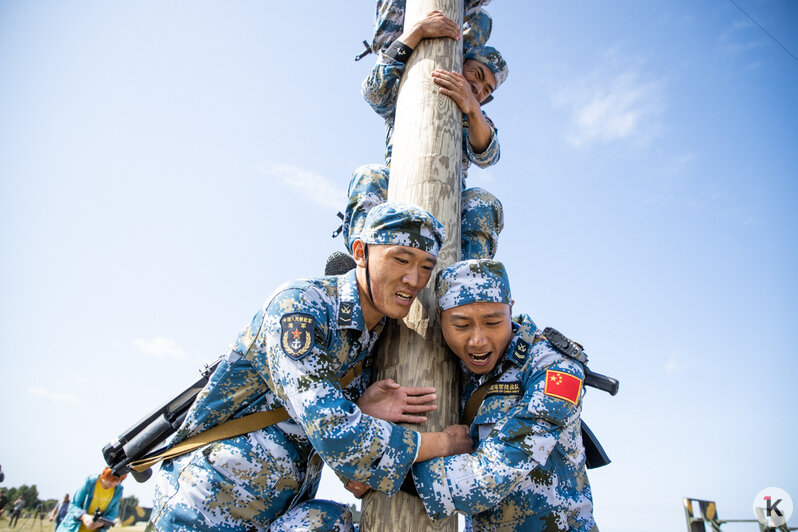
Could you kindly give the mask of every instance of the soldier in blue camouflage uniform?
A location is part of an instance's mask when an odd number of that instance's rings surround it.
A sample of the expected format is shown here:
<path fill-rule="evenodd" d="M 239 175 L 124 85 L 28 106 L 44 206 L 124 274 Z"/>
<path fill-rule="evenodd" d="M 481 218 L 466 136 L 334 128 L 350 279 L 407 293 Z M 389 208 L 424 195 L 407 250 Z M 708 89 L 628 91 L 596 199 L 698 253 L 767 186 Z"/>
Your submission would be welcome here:
<path fill-rule="evenodd" d="M 461 259 L 493 258 L 497 250 L 499 234 L 504 226 L 502 203 L 493 195 L 480 187 L 473 187 L 463 191 L 461 202 Z M 357 240 L 369 211 L 386 200 L 388 187 L 389 169 L 385 165 L 372 164 L 358 167 L 353 174 L 348 191 L 349 197 L 344 217 L 343 234 L 345 245 L 351 254 L 353 243 Z"/>
<path fill-rule="evenodd" d="M 436 520 L 460 511 L 469 517 L 474 531 L 589 531 L 594 529 L 591 491 L 586 472 L 585 456 L 580 428 L 584 373 L 581 364 L 557 351 L 540 333 L 529 315 L 511 316 L 512 301 L 509 282 L 504 266 L 496 261 L 461 261 L 438 273 L 435 287 L 443 333 L 448 345 L 460 359 L 465 376 L 461 407 L 482 384 L 492 381 L 471 425 L 471 436 L 479 445 L 474 453 L 435 459 L 412 466 L 415 485 L 429 515 Z"/>
<path fill-rule="evenodd" d="M 374 35 L 370 49 L 375 52 L 382 52 L 403 34 L 406 0 L 377 0 L 376 7 Z M 492 20 L 490 15 L 481 7 L 488 4 L 491 0 L 465 0 L 464 5 L 463 32 L 464 50 L 484 45 L 490 36 L 492 29 Z"/>
<path fill-rule="evenodd" d="M 339 474 L 387 494 L 395 493 L 414 461 L 466 451 L 472 447 L 465 426 L 448 427 L 443 433 L 419 433 L 370 416 L 374 400 L 365 401 L 362 411 L 355 403 L 362 395 L 380 393 L 372 391 L 385 380 L 366 388 L 371 376 L 368 366 L 347 385 L 338 382 L 350 369 L 367 360 L 387 317 L 404 318 L 418 292 L 426 285 L 445 236 L 442 225 L 422 208 L 386 202 L 370 212 L 353 252 L 358 267 L 345 275 L 293 281 L 277 289 L 238 337 L 196 399 L 171 445 L 220 424 L 249 414 L 286 408 L 288 419 L 265 428 L 209 444 L 192 452 L 164 462 L 158 475 L 150 526 L 162 531 L 187 530 L 293 530 L 301 524 L 303 530 L 352 530 L 351 517 L 347 506 L 315 499 L 323 461 Z M 405 412 L 416 413 L 430 410 L 424 406 L 406 407 Z"/>
<path fill-rule="evenodd" d="M 500 53 L 494 48 L 484 45 L 490 32 L 490 25 L 482 23 L 488 30 L 472 31 L 480 17 L 471 16 L 469 23 L 469 7 L 466 6 L 466 30 L 462 35 L 464 39 L 463 74 L 437 69 L 432 74 L 433 82 L 438 85 L 441 93 L 451 97 L 463 113 L 463 130 L 462 185 L 464 189 L 468 166 L 472 162 L 482 168 L 495 164 L 499 160 L 500 152 L 496 127 L 481 109 L 481 105 L 492 99 L 492 94 L 507 77 L 508 68 Z M 392 150 L 392 137 L 399 83 L 413 49 L 425 38 L 461 38 L 461 32 L 454 22 L 439 12 L 432 12 L 412 27 L 397 36 L 396 29 L 400 21 L 404 23 L 404 0 L 390 0 L 378 4 L 374 51 L 379 50 L 377 62 L 362 84 L 361 91 L 368 104 L 385 120 L 386 132 L 386 165 L 390 166 Z M 477 11 L 484 14 L 483 19 L 491 19 L 476 6 Z"/>

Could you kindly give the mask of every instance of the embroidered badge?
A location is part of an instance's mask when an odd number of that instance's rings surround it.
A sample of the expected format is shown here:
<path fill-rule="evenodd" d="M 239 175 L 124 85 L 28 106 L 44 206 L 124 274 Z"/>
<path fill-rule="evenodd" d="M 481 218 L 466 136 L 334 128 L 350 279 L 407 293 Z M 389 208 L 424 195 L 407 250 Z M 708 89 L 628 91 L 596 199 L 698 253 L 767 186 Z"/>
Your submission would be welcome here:
<path fill-rule="evenodd" d="M 314 340 L 315 319 L 312 315 L 304 313 L 294 313 L 285 315 L 281 319 L 281 345 L 284 352 L 292 359 L 298 360 L 307 354 L 313 348 Z"/>
<path fill-rule="evenodd" d="M 512 354 L 513 357 L 517 364 L 523 365 L 529 350 L 529 343 L 519 338 L 516 344 L 516 346 Z"/>
<path fill-rule="evenodd" d="M 492 384 L 488 389 L 485 396 L 502 395 L 521 395 L 522 391 L 520 382 L 501 382 Z"/>
<path fill-rule="evenodd" d="M 350 302 L 342 302 L 339 307 L 338 320 L 338 326 L 345 327 L 351 325 L 353 316 L 354 303 Z"/>
<path fill-rule="evenodd" d="M 565 400 L 575 405 L 577 404 L 580 395 L 582 384 L 582 379 L 561 371 L 551 370 L 546 370 L 546 379 L 544 393 L 546 395 Z"/>

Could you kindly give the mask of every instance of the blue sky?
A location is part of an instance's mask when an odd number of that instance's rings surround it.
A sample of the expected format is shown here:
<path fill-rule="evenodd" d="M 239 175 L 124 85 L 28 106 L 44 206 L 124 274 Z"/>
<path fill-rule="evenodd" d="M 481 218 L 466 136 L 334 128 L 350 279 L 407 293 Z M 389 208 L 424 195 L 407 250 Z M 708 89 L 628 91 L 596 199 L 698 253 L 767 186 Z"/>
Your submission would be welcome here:
<path fill-rule="evenodd" d="M 331 239 L 350 174 L 360 164 L 380 161 L 384 137 L 382 122 L 359 97 L 359 85 L 375 57 L 352 61 L 371 32 L 373 3 L 310 3 L 308 9 L 272 2 L 30 2 L 7 0 L 0 3 L 0 351 L 2 363 L 0 460 L 9 486 L 36 483 L 43 497 L 60 497 L 102 466 L 100 448 L 122 430 L 196 378 L 199 367 L 219 356 L 279 282 L 322 273 L 325 257 L 343 243 Z M 605 530 L 683 530 L 682 496 L 715 499 L 722 518 L 749 518 L 754 494 L 775 485 L 798 497 L 798 467 L 794 455 L 797 363 L 791 348 L 798 312 L 796 213 L 798 185 L 798 61 L 727 0 L 656 2 L 496 2 L 487 7 L 495 22 L 490 42 L 504 53 L 511 75 L 485 110 L 498 126 L 503 157 L 494 168 L 470 171 L 469 185 L 487 187 L 504 202 L 506 223 L 497 257 L 508 265 L 518 311 L 529 313 L 540 326 L 553 326 L 586 345 L 594 369 L 622 380 L 617 398 L 590 391 L 583 413 L 614 462 L 591 473 L 598 524 Z M 790 52 L 798 56 L 798 5 L 787 0 L 734 0 Z M 149 503 L 153 486 L 128 480 L 125 489 Z M 324 479 L 323 496 L 345 500 L 332 479 Z"/>

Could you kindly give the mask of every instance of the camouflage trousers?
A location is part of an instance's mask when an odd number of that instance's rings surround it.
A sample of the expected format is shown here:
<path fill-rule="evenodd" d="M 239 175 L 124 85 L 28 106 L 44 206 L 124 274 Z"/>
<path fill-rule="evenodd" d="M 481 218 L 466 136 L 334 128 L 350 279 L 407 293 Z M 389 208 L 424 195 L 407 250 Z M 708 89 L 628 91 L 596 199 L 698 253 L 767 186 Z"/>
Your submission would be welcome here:
<path fill-rule="evenodd" d="M 301 503 L 278 518 L 268 528 L 268 532 L 310 532 L 314 531 L 351 532 L 355 530 L 352 521 L 352 515 L 350 510 L 346 505 L 326 500 L 314 499 Z M 144 532 L 154 532 L 158 530 L 153 523 L 149 521 Z"/>
<path fill-rule="evenodd" d="M 282 431 L 268 427 L 258 431 L 216 442 L 190 453 L 164 462 L 156 478 L 156 488 L 151 522 L 154 528 L 163 532 L 181 531 L 295 531 L 349 531 L 353 530 L 351 511 L 346 505 L 314 498 L 318 488 L 323 462 L 317 454 L 296 448 Z"/>
<path fill-rule="evenodd" d="M 496 254 L 499 235 L 503 227 L 503 208 L 501 202 L 491 193 L 481 188 L 475 187 L 462 190 L 461 207 L 461 260 L 472 259 L 492 259 Z M 386 165 L 368 164 L 357 168 L 354 172 L 348 188 L 348 199 L 343 226 L 344 243 L 351 254 L 351 245 L 359 236 L 368 213 L 373 207 L 386 201 L 389 181 L 389 169 Z"/>
<path fill-rule="evenodd" d="M 403 32 L 406 0 L 377 0 L 376 7 L 374 36 L 372 42 L 372 49 L 375 53 L 385 51 Z M 492 32 L 492 20 L 490 16 L 481 6 L 490 2 L 483 0 L 465 0 L 464 5 L 463 32 L 463 42 L 464 52 L 470 48 L 477 46 L 484 46 Z"/>

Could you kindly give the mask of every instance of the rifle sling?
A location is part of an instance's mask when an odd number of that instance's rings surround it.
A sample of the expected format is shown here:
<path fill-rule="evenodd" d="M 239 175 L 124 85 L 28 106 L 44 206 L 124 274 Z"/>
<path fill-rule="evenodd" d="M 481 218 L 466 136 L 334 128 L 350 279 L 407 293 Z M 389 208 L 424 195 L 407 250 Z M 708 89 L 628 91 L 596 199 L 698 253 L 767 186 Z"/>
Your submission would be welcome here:
<path fill-rule="evenodd" d="M 489 387 L 497 381 L 501 377 L 503 373 L 500 373 L 484 383 L 471 395 L 466 404 L 461 419 L 460 424 L 470 426 L 474 419 L 484 399 Z"/>
<path fill-rule="evenodd" d="M 192 436 L 163 452 L 152 456 L 146 456 L 129 464 L 131 470 L 139 472 L 145 471 L 162 460 L 171 459 L 195 450 L 211 443 L 259 430 L 289 419 L 290 417 L 284 407 L 280 407 L 273 410 L 250 414 L 237 419 L 233 419 Z M 363 363 L 359 362 L 339 379 L 339 384 L 342 389 L 349 385 L 362 371 Z"/>

